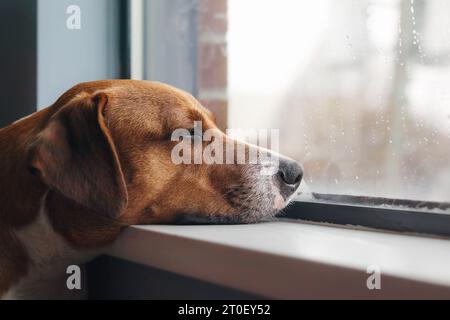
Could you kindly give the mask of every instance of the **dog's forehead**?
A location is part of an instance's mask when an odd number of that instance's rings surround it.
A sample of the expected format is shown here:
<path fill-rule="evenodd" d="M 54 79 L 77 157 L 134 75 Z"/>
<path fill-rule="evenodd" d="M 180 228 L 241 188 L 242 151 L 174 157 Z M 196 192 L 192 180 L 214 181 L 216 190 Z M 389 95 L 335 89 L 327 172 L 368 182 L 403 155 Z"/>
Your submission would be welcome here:
<path fill-rule="evenodd" d="M 170 86 L 161 83 L 146 81 L 142 81 L 136 82 L 133 81 L 129 82 L 121 82 L 115 83 L 110 87 L 105 90 L 113 99 L 117 107 L 140 109 L 160 109 L 158 108 L 196 109 L 196 100 L 186 92 Z"/>
<path fill-rule="evenodd" d="M 110 111 L 111 120 L 120 126 L 126 126 L 139 127 L 136 129 L 154 131 L 161 134 L 168 131 L 181 127 L 185 127 L 192 126 L 194 121 L 200 121 L 204 122 L 206 126 L 213 126 L 212 114 L 199 103 L 193 96 L 186 92 L 171 86 L 157 82 L 143 81 L 130 81 L 122 82 L 120 81 L 103 90 L 107 92 L 110 97 Z"/>

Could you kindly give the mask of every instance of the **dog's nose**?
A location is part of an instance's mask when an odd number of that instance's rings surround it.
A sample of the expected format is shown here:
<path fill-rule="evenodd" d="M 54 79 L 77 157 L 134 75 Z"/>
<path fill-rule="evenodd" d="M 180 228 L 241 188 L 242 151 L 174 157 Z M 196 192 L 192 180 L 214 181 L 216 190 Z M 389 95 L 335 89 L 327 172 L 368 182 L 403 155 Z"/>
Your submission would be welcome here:
<path fill-rule="evenodd" d="M 287 185 L 296 189 L 300 184 L 301 180 L 303 176 L 303 170 L 300 164 L 293 160 L 289 159 L 280 159 L 279 169 L 277 174 L 282 182 Z"/>

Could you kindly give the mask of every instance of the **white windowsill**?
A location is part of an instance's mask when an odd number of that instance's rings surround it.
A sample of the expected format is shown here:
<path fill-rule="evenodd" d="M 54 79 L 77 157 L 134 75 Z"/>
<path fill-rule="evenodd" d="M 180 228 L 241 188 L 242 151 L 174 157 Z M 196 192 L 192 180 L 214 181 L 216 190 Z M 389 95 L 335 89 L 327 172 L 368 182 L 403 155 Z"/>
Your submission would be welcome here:
<path fill-rule="evenodd" d="M 450 240 L 322 225 L 289 220 L 249 225 L 173 226 L 165 225 L 137 226 L 129 227 L 107 253 L 113 256 L 168 271 L 271 298 L 450 298 Z M 366 270 L 371 264 L 381 267 L 381 290 L 368 290 L 366 284 L 367 276 Z"/>

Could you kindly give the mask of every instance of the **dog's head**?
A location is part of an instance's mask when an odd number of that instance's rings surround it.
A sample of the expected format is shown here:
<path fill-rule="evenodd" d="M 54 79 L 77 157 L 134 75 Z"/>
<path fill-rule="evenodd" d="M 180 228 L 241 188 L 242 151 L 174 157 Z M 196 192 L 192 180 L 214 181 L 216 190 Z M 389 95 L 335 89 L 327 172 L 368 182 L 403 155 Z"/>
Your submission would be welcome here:
<path fill-rule="evenodd" d="M 65 94 L 52 106 L 55 110 L 31 148 L 30 157 L 30 168 L 39 174 L 49 187 L 65 197 L 95 212 L 122 221 L 126 224 L 139 223 L 207 222 L 216 223 L 245 223 L 259 221 L 273 216 L 285 206 L 299 185 L 302 177 L 302 168 L 294 161 L 230 138 L 217 128 L 213 115 L 189 94 L 167 85 L 143 81 L 120 80 L 85 83 L 74 87 Z M 256 150 L 267 156 L 279 166 L 272 173 L 261 174 L 267 163 L 248 163 L 249 155 Z M 205 152 L 211 144 L 219 140 L 224 147 Z M 238 149 L 245 154 L 246 161 L 238 163 Z M 203 158 L 196 160 L 196 146 L 201 147 Z M 174 159 L 174 155 L 184 159 L 193 160 L 191 164 Z M 194 130 L 195 122 L 202 124 L 202 131 Z M 211 133 L 208 140 L 201 136 L 204 131 Z M 182 132 L 174 140 L 174 132 Z M 225 164 L 216 163 L 221 158 Z"/>

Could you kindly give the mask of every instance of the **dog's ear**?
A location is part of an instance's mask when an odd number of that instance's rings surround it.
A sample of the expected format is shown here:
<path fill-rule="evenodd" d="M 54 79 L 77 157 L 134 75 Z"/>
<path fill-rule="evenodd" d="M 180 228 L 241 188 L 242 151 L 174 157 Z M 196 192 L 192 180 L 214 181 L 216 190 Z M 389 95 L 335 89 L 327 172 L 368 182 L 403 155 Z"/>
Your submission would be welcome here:
<path fill-rule="evenodd" d="M 30 148 L 29 161 L 30 169 L 40 174 L 44 182 L 51 188 L 56 190 L 66 197 L 83 206 L 110 217 L 118 217 L 126 207 L 128 199 L 126 186 L 117 151 L 105 118 L 108 105 L 108 97 L 106 93 L 97 93 L 96 95 L 76 98 L 63 107 L 55 114 Z"/>

